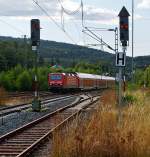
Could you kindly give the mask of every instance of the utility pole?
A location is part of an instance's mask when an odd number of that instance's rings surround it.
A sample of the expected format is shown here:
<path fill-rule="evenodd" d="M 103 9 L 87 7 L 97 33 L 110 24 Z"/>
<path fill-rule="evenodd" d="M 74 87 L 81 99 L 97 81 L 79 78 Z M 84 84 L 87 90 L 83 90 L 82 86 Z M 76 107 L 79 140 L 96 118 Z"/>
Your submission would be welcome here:
<path fill-rule="evenodd" d="M 26 54 L 25 55 L 25 68 L 28 68 L 28 62 L 27 64 L 28 60 L 28 56 L 27 45 L 27 35 L 22 36 L 24 37 L 24 49 Z"/>
<path fill-rule="evenodd" d="M 115 53 L 118 52 L 118 28 L 116 26 L 115 31 Z"/>
<path fill-rule="evenodd" d="M 134 0 L 132 0 L 132 83 L 134 83 Z"/>

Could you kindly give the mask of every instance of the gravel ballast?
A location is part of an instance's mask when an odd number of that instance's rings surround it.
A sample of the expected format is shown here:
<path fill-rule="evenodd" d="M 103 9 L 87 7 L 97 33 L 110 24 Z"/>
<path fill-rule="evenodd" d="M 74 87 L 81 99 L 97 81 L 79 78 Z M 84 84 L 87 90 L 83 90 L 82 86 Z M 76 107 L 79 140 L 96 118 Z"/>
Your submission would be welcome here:
<path fill-rule="evenodd" d="M 8 115 L 9 116 L 1 117 L 0 120 L 0 136 L 4 135 L 5 134 L 22 126 L 47 114 L 56 110 L 57 109 L 66 105 L 68 105 L 72 103 L 76 100 L 77 97 L 73 97 L 75 98 L 69 98 L 64 100 L 60 100 L 59 102 L 59 100 L 56 102 L 52 102 L 45 106 L 43 108 L 41 112 L 32 112 L 31 109 L 27 111 L 24 111 Z"/>

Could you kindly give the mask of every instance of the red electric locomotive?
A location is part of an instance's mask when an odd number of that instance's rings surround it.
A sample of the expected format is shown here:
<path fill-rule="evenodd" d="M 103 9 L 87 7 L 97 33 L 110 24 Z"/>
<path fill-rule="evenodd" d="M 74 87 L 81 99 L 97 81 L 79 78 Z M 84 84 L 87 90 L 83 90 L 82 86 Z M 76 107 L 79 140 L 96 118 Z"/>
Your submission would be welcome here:
<path fill-rule="evenodd" d="M 50 90 L 55 91 L 65 90 L 78 89 L 79 87 L 79 79 L 76 73 L 52 73 L 48 75 L 48 81 Z"/>
<path fill-rule="evenodd" d="M 81 73 L 52 73 L 48 75 L 48 81 L 49 87 L 51 91 L 59 91 L 76 90 L 94 89 L 106 88 L 114 86 L 115 82 L 115 78 L 106 76 L 97 75 Z"/>

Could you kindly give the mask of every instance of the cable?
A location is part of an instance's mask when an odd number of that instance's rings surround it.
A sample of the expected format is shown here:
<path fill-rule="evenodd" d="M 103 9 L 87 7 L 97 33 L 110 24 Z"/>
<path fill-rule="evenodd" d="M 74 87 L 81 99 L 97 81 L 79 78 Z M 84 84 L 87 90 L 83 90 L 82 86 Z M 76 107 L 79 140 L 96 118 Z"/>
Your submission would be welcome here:
<path fill-rule="evenodd" d="M 100 40 L 95 37 L 94 37 L 90 34 L 86 32 L 83 31 L 83 33 L 84 33 L 94 39 L 99 42 L 102 42 Z"/>
<path fill-rule="evenodd" d="M 54 19 L 53 19 L 43 7 L 39 5 L 39 4 L 36 0 L 32 0 L 41 10 L 42 11 L 43 11 L 52 22 L 62 31 L 63 31 L 68 38 L 76 45 L 78 44 L 71 38 L 71 36 L 63 29 L 62 28 Z"/>
<path fill-rule="evenodd" d="M 64 20 L 64 13 L 62 9 L 61 10 L 61 21 L 62 29 L 65 30 L 64 25 L 65 25 Z"/>
<path fill-rule="evenodd" d="M 4 23 L 16 31 L 22 34 L 24 34 L 23 31 L 16 27 L 12 25 L 1 19 L 0 20 L 0 21 Z"/>
<path fill-rule="evenodd" d="M 81 0 L 81 4 L 82 16 L 82 26 L 84 29 L 84 8 L 83 1 Z"/>
<path fill-rule="evenodd" d="M 61 0 L 58 0 L 58 2 L 59 2 L 64 13 L 66 13 L 68 15 L 73 15 L 79 12 L 82 6 L 82 0 L 81 0 L 81 4 L 80 5 L 77 9 L 71 12 L 72 11 L 67 11 L 64 7 Z"/>
<path fill-rule="evenodd" d="M 115 31 L 115 29 L 113 28 L 103 28 L 91 27 L 85 26 L 88 28 L 92 31 Z M 84 28 L 85 28 L 85 27 L 84 26 Z"/>
<path fill-rule="evenodd" d="M 112 51 L 116 51 L 110 46 L 96 35 L 95 33 L 94 33 L 89 29 L 87 27 L 84 28 L 89 32 L 90 32 L 92 35 L 89 35 L 85 30 L 82 31 L 93 38 L 92 38 L 96 40 L 99 41 L 104 44 L 105 46 L 107 46 L 107 48 L 111 49 Z M 92 35 L 93 35 L 93 36 Z M 94 36 L 94 37 L 93 37 Z"/>
<path fill-rule="evenodd" d="M 64 27 L 64 20 L 63 13 L 66 13 L 68 15 L 73 15 L 77 13 L 79 13 L 79 12 L 81 8 L 82 16 L 82 28 L 84 24 L 83 23 L 83 1 L 81 0 L 80 6 L 75 10 L 71 12 L 67 11 L 66 10 L 63 5 L 61 0 L 58 0 L 59 4 L 60 2 L 61 8 L 61 22 L 63 29 Z M 78 32 L 80 37 L 80 33 L 79 33 L 77 24 L 72 20 L 72 21 L 74 24 L 77 31 L 77 34 Z"/>

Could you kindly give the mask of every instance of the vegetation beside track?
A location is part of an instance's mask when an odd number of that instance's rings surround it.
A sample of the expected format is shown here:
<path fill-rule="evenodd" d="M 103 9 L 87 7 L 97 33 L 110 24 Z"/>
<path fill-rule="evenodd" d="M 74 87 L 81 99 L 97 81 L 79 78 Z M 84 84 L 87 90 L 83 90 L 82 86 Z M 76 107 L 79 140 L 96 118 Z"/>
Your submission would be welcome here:
<path fill-rule="evenodd" d="M 17 66 L 7 71 L 0 72 L 0 86 L 5 88 L 8 91 L 31 91 L 32 89 L 32 82 L 34 78 L 34 68 L 32 68 L 28 69 L 21 66 L 22 65 L 17 65 Z M 70 68 L 51 68 L 48 66 L 43 66 L 38 68 L 39 84 L 39 86 L 40 90 L 44 91 L 48 90 L 47 77 L 48 73 L 55 72 L 79 72 L 95 74 L 102 74 L 107 73 L 107 70 L 102 68 L 100 64 L 99 64 L 80 63 Z M 133 89 L 137 89 L 140 87 L 150 87 L 150 67 L 149 67 L 144 71 L 140 70 L 136 70 L 135 75 L 135 83 L 134 85 L 129 83 L 128 88 Z"/>
<path fill-rule="evenodd" d="M 34 78 L 34 68 L 30 68 L 30 69 L 25 68 L 20 65 L 17 65 L 17 66 L 7 71 L 0 72 L 0 86 L 2 86 L 8 91 L 31 91 L 32 89 L 32 82 Z M 57 72 L 81 72 L 95 74 L 101 74 L 102 72 L 102 70 L 100 70 L 100 64 L 95 64 L 81 63 L 76 65 L 74 66 L 76 67 L 68 68 L 60 68 L 62 67 L 55 68 L 48 66 L 43 66 L 38 68 L 38 70 L 39 86 L 40 90 L 44 91 L 48 90 L 48 86 L 47 79 L 48 73 Z"/>
<path fill-rule="evenodd" d="M 127 92 L 125 97 L 127 106 L 122 108 L 122 115 L 119 122 L 118 119 L 118 111 L 116 107 L 116 96 L 113 91 L 106 91 L 103 95 L 100 104 L 100 106 L 95 113 L 86 120 L 84 118 L 84 124 L 82 118 L 77 119 L 72 125 L 67 127 L 65 130 L 54 133 L 53 146 L 53 150 L 52 157 L 107 157 L 105 156 L 114 157 L 149 157 L 150 155 L 150 107 L 149 103 L 150 97 L 150 90 L 139 90 L 135 92 Z"/>
<path fill-rule="evenodd" d="M 4 88 L 0 88 L 0 105 L 1 105 L 5 104 L 6 100 L 7 93 Z"/>

